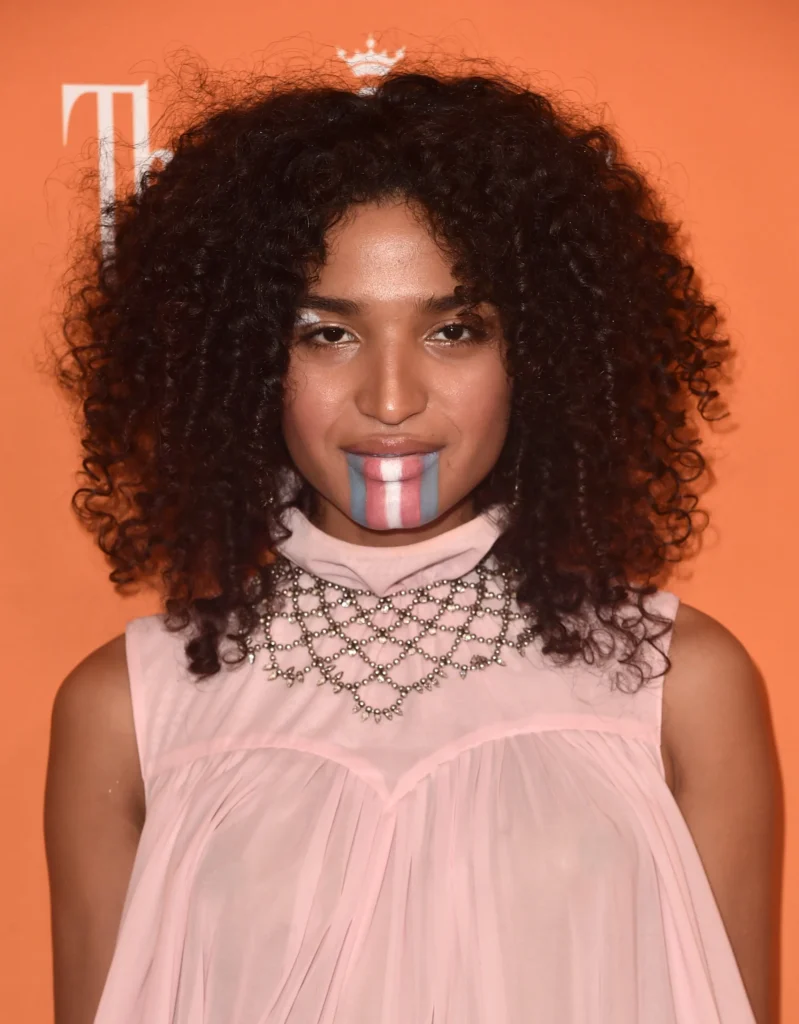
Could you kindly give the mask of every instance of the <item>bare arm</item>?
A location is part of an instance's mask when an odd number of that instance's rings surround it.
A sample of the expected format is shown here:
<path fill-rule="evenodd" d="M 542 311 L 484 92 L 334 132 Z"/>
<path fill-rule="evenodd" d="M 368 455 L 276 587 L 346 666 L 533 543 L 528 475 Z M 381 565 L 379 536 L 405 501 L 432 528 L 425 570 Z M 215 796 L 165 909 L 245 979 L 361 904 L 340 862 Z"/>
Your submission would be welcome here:
<path fill-rule="evenodd" d="M 124 899 L 144 819 L 144 794 L 134 730 L 123 635 L 98 648 L 74 669 L 61 684 L 53 704 L 44 816 L 46 853 L 50 884 L 55 1008 L 55 1024 L 92 1024 L 113 953 Z"/>
<path fill-rule="evenodd" d="M 679 606 L 670 653 L 673 665 L 664 682 L 663 731 L 675 774 L 674 795 L 696 843 L 719 908 L 758 1024 L 768 1024 L 777 1019 L 773 968 L 776 945 L 778 885 L 777 844 L 778 774 L 775 747 L 760 676 L 745 648 L 723 624 L 689 605 Z"/>

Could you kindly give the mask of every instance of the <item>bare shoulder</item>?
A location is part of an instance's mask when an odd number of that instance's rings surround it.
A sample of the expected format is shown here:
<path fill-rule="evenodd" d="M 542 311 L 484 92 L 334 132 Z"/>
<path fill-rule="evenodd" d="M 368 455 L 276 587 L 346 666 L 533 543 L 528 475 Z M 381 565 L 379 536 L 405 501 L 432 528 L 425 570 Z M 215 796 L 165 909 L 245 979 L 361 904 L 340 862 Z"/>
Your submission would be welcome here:
<path fill-rule="evenodd" d="M 674 623 L 674 632 L 669 652 L 673 665 L 672 671 L 681 674 L 684 669 L 696 670 L 700 668 L 721 667 L 726 671 L 732 671 L 737 678 L 751 679 L 756 670 L 751 657 L 743 644 L 726 626 L 709 614 L 685 602 L 680 601 Z M 718 672 L 713 676 L 718 679 Z"/>
<path fill-rule="evenodd" d="M 663 740 L 674 767 L 673 797 L 694 840 L 733 949 L 757 1021 L 771 1020 L 770 1007 L 773 1001 L 772 969 L 779 908 L 779 824 L 781 812 L 781 788 L 779 768 L 765 685 L 757 666 L 740 639 L 715 618 L 685 603 L 678 610 L 669 654 L 673 664 L 663 682 Z"/>
<path fill-rule="evenodd" d="M 692 785 L 706 772 L 729 769 L 743 758 L 750 757 L 761 763 L 772 740 L 765 687 L 760 672 L 743 643 L 725 626 L 712 616 L 689 604 L 681 602 L 677 611 L 669 654 L 672 664 L 664 680 L 662 733 L 665 751 L 672 763 L 676 790 Z"/>
<path fill-rule="evenodd" d="M 84 714 L 124 712 L 130 700 L 129 682 L 125 646 L 124 632 L 106 642 L 88 654 L 70 671 L 58 688 L 54 703 L 54 711 L 63 717 L 78 711 Z"/>
<path fill-rule="evenodd" d="M 123 633 L 97 648 L 79 662 L 60 683 L 53 702 L 44 807 L 44 837 L 50 888 L 55 1012 L 58 1021 L 90 1021 L 95 1014 L 114 949 L 125 896 L 145 819 L 145 796 L 139 761 Z"/>
<path fill-rule="evenodd" d="M 77 664 L 60 683 L 53 702 L 51 718 L 50 757 L 51 768 L 56 765 L 64 774 L 78 763 L 90 764 L 98 778 L 113 776 L 121 791 L 120 796 L 140 812 L 143 808 L 143 788 L 139 763 L 125 645 L 124 633 L 113 638 L 92 651 Z"/>

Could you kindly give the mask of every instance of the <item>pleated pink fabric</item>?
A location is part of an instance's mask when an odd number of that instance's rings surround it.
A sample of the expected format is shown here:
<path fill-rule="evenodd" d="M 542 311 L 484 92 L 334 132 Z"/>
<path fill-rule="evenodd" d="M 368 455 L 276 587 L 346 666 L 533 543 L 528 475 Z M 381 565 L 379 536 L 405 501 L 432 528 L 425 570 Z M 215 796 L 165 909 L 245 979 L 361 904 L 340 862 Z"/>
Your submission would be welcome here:
<path fill-rule="evenodd" d="M 129 621 L 127 647 L 136 728 L 146 789 L 147 814 L 97 1024 L 755 1024 L 730 943 L 692 836 L 664 779 L 660 749 L 661 679 L 632 694 L 610 688 L 606 668 L 552 667 L 535 645 L 497 665 L 407 697 L 402 718 L 362 722 L 346 689 L 269 681 L 258 659 L 197 685 L 183 665 L 183 638 L 168 634 L 156 615 Z M 328 536 L 293 509 L 284 555 L 330 581 L 383 593 L 467 573 L 490 548 L 500 528 L 490 511 L 434 539 L 394 549 L 351 545 Z M 679 598 L 661 589 L 649 601 L 673 620 Z"/>

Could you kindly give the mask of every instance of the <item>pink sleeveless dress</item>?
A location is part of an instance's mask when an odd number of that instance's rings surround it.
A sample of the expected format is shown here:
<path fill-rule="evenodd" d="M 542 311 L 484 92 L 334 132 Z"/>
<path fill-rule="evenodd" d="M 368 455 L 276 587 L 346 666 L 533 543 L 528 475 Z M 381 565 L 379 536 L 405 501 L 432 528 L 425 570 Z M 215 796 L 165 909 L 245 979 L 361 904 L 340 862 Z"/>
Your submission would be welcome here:
<path fill-rule="evenodd" d="M 125 633 L 135 721 L 148 810 L 96 1024 L 586 1024 L 756 1024 L 727 935 L 692 836 L 665 781 L 660 751 L 661 679 L 631 694 L 611 689 L 604 671 L 578 663 L 556 669 L 533 646 L 503 654 L 504 662 L 407 697 L 402 718 L 362 721 L 347 690 L 270 680 L 257 657 L 198 685 L 183 666 L 183 637 L 168 634 L 157 615 L 130 620 Z M 383 593 L 468 573 L 489 550 L 499 530 L 488 513 L 435 538 L 396 549 L 355 546 L 330 537 L 293 509 L 284 555 L 328 581 Z M 661 589 L 649 601 L 673 620 L 679 598 Z"/>

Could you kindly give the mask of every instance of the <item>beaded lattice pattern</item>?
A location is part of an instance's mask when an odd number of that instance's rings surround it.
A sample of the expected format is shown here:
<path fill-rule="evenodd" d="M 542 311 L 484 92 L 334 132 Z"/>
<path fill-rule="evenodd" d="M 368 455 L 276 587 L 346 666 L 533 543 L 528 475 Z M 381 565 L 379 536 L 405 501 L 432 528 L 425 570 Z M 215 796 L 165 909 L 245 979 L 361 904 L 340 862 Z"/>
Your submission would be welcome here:
<path fill-rule="evenodd" d="M 283 679 L 289 687 L 310 677 L 319 685 L 330 684 L 334 692 L 348 691 L 354 701 L 353 712 L 376 722 L 403 715 L 403 704 L 409 693 L 433 689 L 452 672 L 463 678 L 492 664 L 504 665 L 501 654 L 505 647 L 521 652 L 530 641 L 530 632 L 523 627 L 523 616 L 515 604 L 507 572 L 491 566 L 488 555 L 468 573 L 457 578 L 399 590 L 389 596 L 379 596 L 369 590 L 346 587 L 315 576 L 281 556 L 275 564 L 278 609 L 268 614 L 261 608 L 258 639 L 247 638 L 247 657 L 252 664 L 261 650 L 268 659 L 263 667 L 269 679 Z M 396 691 L 391 703 L 378 708 L 360 696 L 361 687 L 382 683 Z M 418 669 L 416 681 L 403 685 L 392 678 L 392 671 L 407 660 Z M 272 634 L 272 621 L 282 619 L 291 638 L 277 643 Z M 449 634 L 452 640 L 442 653 L 442 640 Z M 481 653 L 471 653 L 470 648 L 482 645 Z"/>

